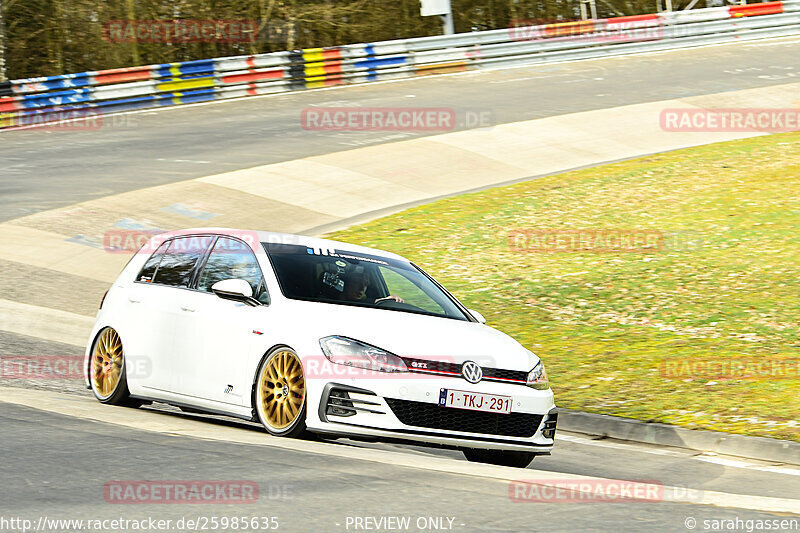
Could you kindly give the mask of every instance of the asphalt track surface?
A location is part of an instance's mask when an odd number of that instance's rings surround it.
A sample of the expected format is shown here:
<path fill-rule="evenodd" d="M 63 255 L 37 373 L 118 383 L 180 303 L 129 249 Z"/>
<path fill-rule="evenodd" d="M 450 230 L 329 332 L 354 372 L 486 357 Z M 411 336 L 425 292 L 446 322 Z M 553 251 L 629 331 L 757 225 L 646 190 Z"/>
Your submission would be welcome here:
<path fill-rule="evenodd" d="M 293 93 L 105 117 L 102 129 L 85 131 L 52 131 L 30 130 L 0 132 L 0 221 L 107 195 L 234 170 L 410 138 L 418 134 L 406 132 L 315 132 L 302 129 L 301 110 L 312 107 L 451 107 L 456 113 L 457 130 L 470 127 L 477 116 L 487 117 L 485 126 L 634 104 L 776 85 L 800 81 L 800 50 L 796 39 L 756 42 L 560 64 L 467 73 L 333 89 Z"/>
<path fill-rule="evenodd" d="M 415 468 L 342 456 L 175 434 L 74 417 L 40 408 L 0 402 L 0 454 L 2 518 L 51 519 L 153 518 L 176 521 L 182 517 L 215 516 L 278 517 L 281 531 L 354 531 L 347 518 L 408 516 L 415 531 L 418 517 L 439 517 L 454 531 L 709 531 L 703 520 L 770 520 L 800 517 L 725 506 L 659 502 L 599 503 L 515 503 L 510 500 L 508 483 L 473 475 Z M 489 111 L 495 124 L 638 103 L 782 84 L 800 80 L 800 49 L 794 40 L 773 43 L 753 43 L 594 61 L 483 72 L 261 98 L 108 117 L 111 122 L 99 131 L 66 132 L 35 130 L 0 133 L 0 221 L 115 193 L 259 165 L 409 138 L 414 134 L 361 133 L 339 134 L 307 132 L 300 126 L 300 110 L 312 106 L 383 106 L 454 107 L 458 116 Z M 800 468 L 747 461 L 562 434 L 552 457 L 537 457 L 531 470 L 615 479 L 648 480 L 694 490 L 787 499 L 800 495 Z M 258 503 L 246 505 L 115 505 L 104 502 L 103 487 L 110 480 L 248 480 L 258 484 L 261 494 Z M 0 354 L 80 354 L 81 347 L 0 331 Z M 263 434 L 255 425 L 219 418 L 188 415 L 158 404 L 139 411 L 169 420 L 201 420 L 210 434 L 222 427 L 257 440 Z M 342 441 L 341 449 L 390 450 L 404 454 L 463 462 L 458 451 Z M 88 397 L 79 381 L 5 381 L 1 385 Z M 126 409 L 113 412 L 124 420 Z"/>
<path fill-rule="evenodd" d="M 0 491 L 6 516 L 18 516 L 38 522 L 39 517 L 70 519 L 154 518 L 176 522 L 182 517 L 215 516 L 278 517 L 281 531 L 353 531 L 354 517 L 411 516 L 410 531 L 431 530 L 415 526 L 419 517 L 453 518 L 451 531 L 688 531 L 685 520 L 775 520 L 787 516 L 698 505 L 655 502 L 639 503 L 517 503 L 510 500 L 508 483 L 479 478 L 342 458 L 333 461 L 329 456 L 129 430 L 111 425 L 55 415 L 34 409 L 5 405 L 0 415 L 4 434 L 0 449 L 6 459 L 0 467 L 4 482 Z M 153 504 L 127 505 L 104 503 L 104 484 L 116 480 L 246 480 L 259 484 L 259 497 L 257 503 L 210 506 Z M 695 466 L 689 457 L 664 463 L 634 452 L 604 452 L 603 462 L 639 462 L 638 479 L 678 468 L 693 472 Z M 560 448 L 561 459 L 543 460 L 538 468 L 557 468 L 561 463 L 577 469 L 582 450 L 565 442 Z M 727 475 L 723 466 L 692 473 L 695 482 Z M 729 485 L 753 483 L 748 475 L 726 480 Z M 408 447 L 404 453 L 431 453 Z M 255 432 L 259 429 L 243 426 L 241 431 Z M 216 419 L 208 424 L 227 424 Z"/>

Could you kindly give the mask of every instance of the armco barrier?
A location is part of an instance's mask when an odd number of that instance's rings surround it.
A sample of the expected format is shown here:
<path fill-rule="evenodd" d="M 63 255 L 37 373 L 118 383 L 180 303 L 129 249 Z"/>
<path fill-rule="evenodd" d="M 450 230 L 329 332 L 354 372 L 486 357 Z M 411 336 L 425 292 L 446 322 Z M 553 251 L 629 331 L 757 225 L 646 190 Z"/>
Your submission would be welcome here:
<path fill-rule="evenodd" d="M 106 114 L 115 112 L 349 84 L 494 67 L 576 60 L 729 42 L 800 34 L 800 0 L 782 1 L 605 19 L 519 27 L 488 31 L 390 41 L 163 64 L 0 82 L 0 128 L 11 128 L 56 120 L 61 113 L 79 110 L 88 113 Z"/>

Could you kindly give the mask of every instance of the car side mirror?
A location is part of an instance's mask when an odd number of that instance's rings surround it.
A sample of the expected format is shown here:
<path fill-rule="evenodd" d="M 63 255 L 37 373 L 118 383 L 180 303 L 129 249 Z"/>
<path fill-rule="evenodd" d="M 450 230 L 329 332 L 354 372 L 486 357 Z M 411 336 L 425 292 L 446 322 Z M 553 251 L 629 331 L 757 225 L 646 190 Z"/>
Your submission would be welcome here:
<path fill-rule="evenodd" d="M 478 312 L 474 310 L 470 309 L 468 309 L 469 312 L 479 323 L 484 324 L 486 323 L 486 320 L 484 316 Z"/>
<path fill-rule="evenodd" d="M 256 306 L 261 304 L 253 296 L 252 288 L 248 282 L 242 279 L 227 279 L 216 282 L 212 285 L 211 289 L 214 294 L 220 298 L 235 301 L 242 302 L 252 306 Z"/>

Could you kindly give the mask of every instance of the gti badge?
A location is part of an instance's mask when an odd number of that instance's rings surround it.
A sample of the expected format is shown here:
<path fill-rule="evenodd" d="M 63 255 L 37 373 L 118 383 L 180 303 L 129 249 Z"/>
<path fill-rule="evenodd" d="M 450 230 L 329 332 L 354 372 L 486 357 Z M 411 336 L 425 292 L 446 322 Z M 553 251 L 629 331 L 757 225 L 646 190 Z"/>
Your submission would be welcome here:
<path fill-rule="evenodd" d="M 233 392 L 233 385 L 228 384 L 224 392 L 226 394 L 232 394 Z"/>
<path fill-rule="evenodd" d="M 462 366 L 461 373 L 465 380 L 471 383 L 476 384 L 480 382 L 483 376 L 482 370 L 480 366 L 476 363 L 472 361 L 465 361 Z"/>

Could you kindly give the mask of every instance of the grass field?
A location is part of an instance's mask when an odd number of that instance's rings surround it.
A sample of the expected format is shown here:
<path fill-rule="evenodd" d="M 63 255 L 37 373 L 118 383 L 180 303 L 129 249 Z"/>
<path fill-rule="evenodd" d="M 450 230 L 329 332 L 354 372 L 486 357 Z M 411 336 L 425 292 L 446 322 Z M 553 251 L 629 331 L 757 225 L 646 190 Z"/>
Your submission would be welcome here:
<path fill-rule="evenodd" d="M 485 314 L 489 324 L 513 336 L 544 359 L 558 406 L 699 428 L 800 440 L 800 271 L 800 134 L 781 134 L 684 150 L 559 175 L 439 201 L 330 235 L 334 239 L 386 249 L 406 256 L 431 273 L 467 305 Z M 619 250 L 614 232 L 632 234 L 633 249 Z"/>

